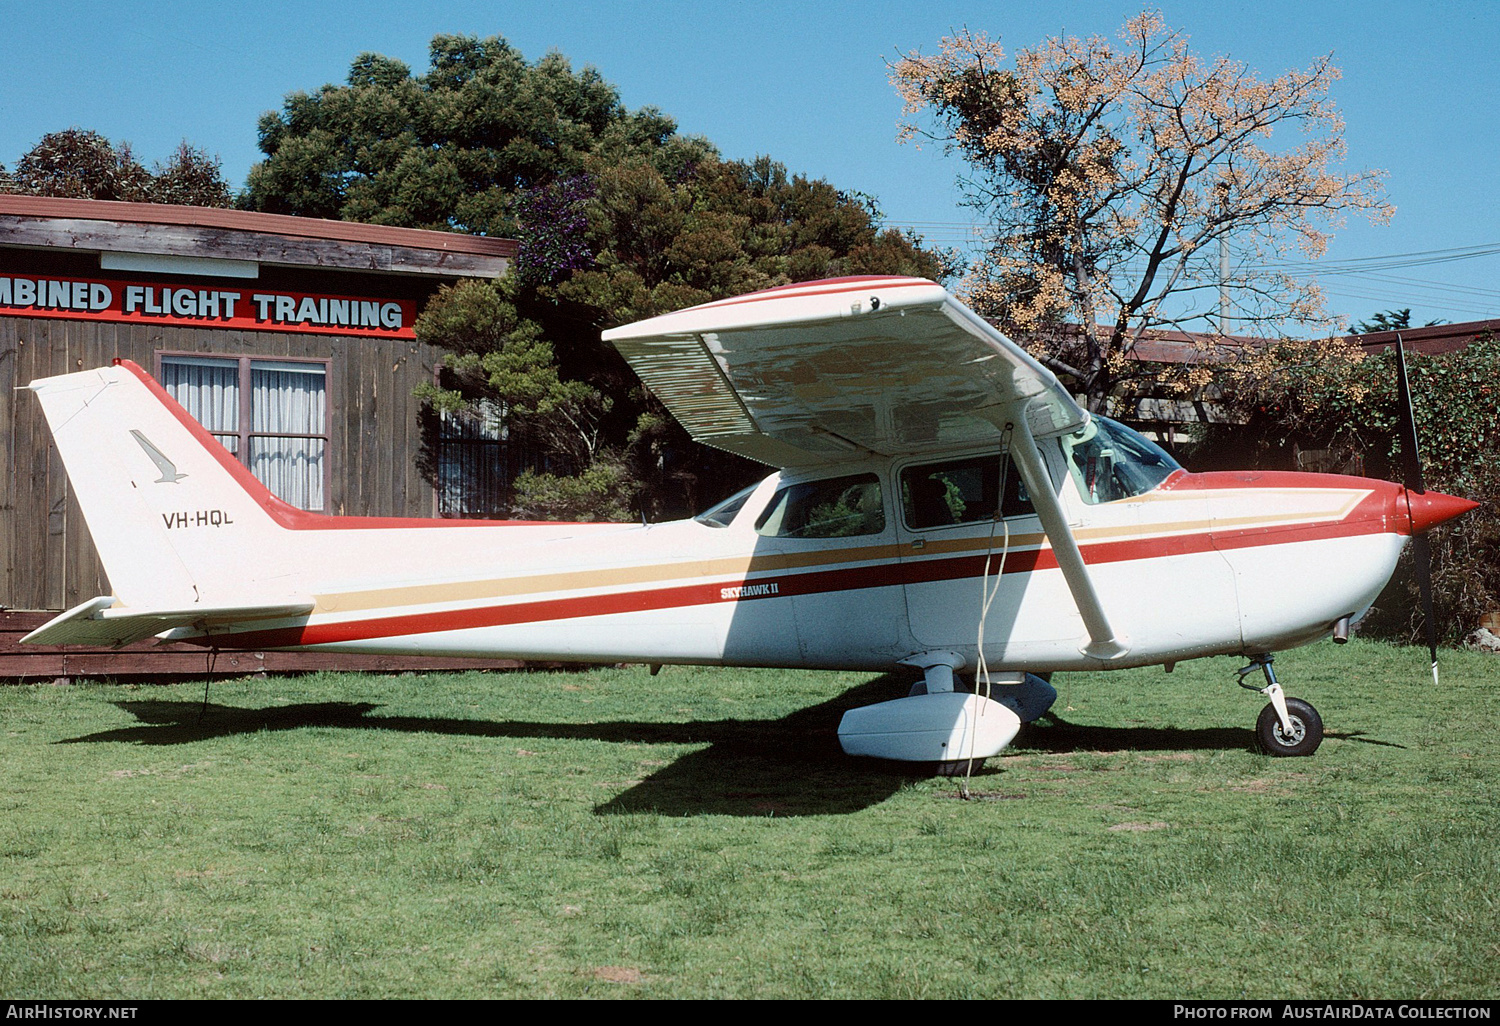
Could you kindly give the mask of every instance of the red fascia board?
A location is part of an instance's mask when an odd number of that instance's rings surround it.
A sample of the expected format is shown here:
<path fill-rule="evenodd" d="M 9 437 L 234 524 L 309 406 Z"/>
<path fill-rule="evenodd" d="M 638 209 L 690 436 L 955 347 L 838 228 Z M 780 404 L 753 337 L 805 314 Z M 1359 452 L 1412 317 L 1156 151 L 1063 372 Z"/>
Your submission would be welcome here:
<path fill-rule="evenodd" d="M 1418 327 L 1348 336 L 1351 341 L 1369 353 L 1385 351 L 1395 344 L 1398 334 L 1407 350 L 1434 356 L 1462 349 L 1485 333 L 1500 335 L 1500 319 L 1487 320 Z"/>
<path fill-rule="evenodd" d="M 1151 329 L 1135 342 L 1128 355 L 1139 362 L 1162 364 L 1218 363 L 1241 353 L 1254 350 L 1276 339 L 1238 335 L 1221 337 L 1216 335 Z M 1408 351 L 1433 356 L 1461 350 L 1486 333 L 1500 336 L 1500 318 L 1391 331 L 1333 336 L 1371 354 L 1391 348 L 1399 334 Z M 1078 334 L 1077 327 L 1064 327 L 1064 334 Z M 1006 330 L 1004 323 L 992 322 L 1002 331 Z M 1107 336 L 1109 328 L 1101 326 L 1100 333 Z"/>
<path fill-rule="evenodd" d="M 227 209 L 111 201 L 13 195 L 0 195 L 0 215 L 189 226 L 317 239 L 403 247 L 413 249 L 462 253 L 513 259 L 519 244 L 513 240 L 434 231 Z"/>

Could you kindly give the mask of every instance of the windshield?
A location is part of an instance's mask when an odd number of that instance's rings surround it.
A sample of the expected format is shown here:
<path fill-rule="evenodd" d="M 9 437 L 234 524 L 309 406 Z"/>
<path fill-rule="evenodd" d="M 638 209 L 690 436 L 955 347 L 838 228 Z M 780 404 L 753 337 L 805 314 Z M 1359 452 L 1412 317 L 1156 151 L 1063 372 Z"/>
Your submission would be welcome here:
<path fill-rule="evenodd" d="M 1084 499 L 1091 504 L 1104 503 L 1139 495 L 1152 490 L 1181 467 L 1167 452 L 1137 432 L 1108 418 L 1094 417 L 1082 430 L 1061 439 L 1071 475 Z"/>
<path fill-rule="evenodd" d="M 759 482 L 744 489 L 715 505 L 696 517 L 696 521 L 707 526 L 718 528 L 728 527 L 759 485 Z"/>

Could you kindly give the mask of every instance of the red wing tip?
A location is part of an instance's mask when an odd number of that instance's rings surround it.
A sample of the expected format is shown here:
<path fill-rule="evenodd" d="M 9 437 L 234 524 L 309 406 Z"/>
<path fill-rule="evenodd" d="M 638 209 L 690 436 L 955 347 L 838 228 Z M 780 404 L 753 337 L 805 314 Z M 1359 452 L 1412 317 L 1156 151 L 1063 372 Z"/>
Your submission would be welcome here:
<path fill-rule="evenodd" d="M 928 279 L 910 276 L 888 275 L 851 275 L 846 276 L 798 282 L 757 291 L 745 295 L 765 296 L 783 292 L 841 285 L 874 282 L 889 282 L 894 284 L 913 285 L 936 284 Z"/>

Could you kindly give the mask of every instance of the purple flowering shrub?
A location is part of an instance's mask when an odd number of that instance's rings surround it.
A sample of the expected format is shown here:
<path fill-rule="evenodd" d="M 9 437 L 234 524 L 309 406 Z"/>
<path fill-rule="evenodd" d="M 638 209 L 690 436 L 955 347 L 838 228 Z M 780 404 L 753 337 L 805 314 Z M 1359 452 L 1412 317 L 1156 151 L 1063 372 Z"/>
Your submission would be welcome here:
<path fill-rule="evenodd" d="M 592 175 L 584 173 L 562 178 L 525 191 L 516 196 L 513 205 L 517 228 L 517 274 L 523 284 L 533 287 L 557 282 L 575 271 L 593 268 L 595 261 L 587 236 L 588 222 L 585 205 L 595 194 L 596 186 Z"/>

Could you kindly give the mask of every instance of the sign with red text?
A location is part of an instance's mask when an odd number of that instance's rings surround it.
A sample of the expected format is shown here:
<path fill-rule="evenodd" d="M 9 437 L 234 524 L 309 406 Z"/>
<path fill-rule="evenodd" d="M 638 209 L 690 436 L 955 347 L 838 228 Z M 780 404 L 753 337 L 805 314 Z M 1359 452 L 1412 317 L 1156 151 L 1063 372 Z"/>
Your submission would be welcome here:
<path fill-rule="evenodd" d="M 412 338 L 417 305 L 411 300 L 390 300 L 226 286 L 221 283 L 184 285 L 60 277 L 0 275 L 0 315 L 267 331 Z"/>

